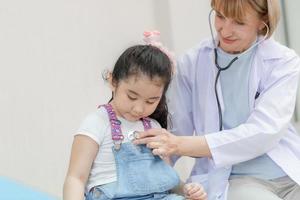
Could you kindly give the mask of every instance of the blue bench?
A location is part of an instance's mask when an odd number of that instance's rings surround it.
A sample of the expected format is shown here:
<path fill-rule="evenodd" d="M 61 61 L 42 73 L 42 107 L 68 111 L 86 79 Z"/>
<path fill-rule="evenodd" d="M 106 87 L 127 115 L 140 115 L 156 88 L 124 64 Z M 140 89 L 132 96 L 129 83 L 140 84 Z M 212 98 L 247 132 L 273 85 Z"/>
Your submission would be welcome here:
<path fill-rule="evenodd" d="M 17 182 L 10 179 L 4 177 L 0 177 L 0 199 L 7 200 L 57 200 L 56 198 L 52 197 L 51 196 L 33 189 L 27 186 L 21 184 Z"/>

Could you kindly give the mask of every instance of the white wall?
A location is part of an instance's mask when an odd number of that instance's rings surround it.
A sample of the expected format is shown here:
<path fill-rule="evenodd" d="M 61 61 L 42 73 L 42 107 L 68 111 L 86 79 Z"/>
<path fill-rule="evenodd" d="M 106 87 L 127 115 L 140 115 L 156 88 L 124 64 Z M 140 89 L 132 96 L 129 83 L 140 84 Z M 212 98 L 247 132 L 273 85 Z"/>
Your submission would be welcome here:
<path fill-rule="evenodd" d="M 86 1 L 74 0 L 25 0 L 0 0 L 0 127 L 0 176 L 7 176 L 55 196 L 61 197 L 62 187 L 68 163 L 73 134 L 86 114 L 95 109 L 98 104 L 106 102 L 110 96 L 110 92 L 101 77 L 102 70 L 112 66 L 121 52 L 130 45 L 141 41 L 141 35 L 144 30 L 159 29 L 162 33 L 162 39 L 165 44 L 178 55 L 209 35 L 207 16 L 210 10 L 209 1 L 190 0 L 186 1 L 156 0 L 128 0 L 124 1 L 112 0 L 90 0 Z M 176 167 L 180 172 L 181 178 L 187 178 L 193 159 L 183 159 Z"/>
<path fill-rule="evenodd" d="M 284 2 L 286 10 L 286 23 L 287 21 L 286 28 L 287 26 L 288 43 L 289 47 L 293 48 L 300 56 L 300 37 L 299 39 L 300 31 L 300 24 L 299 20 L 300 16 L 299 10 L 298 10 L 300 6 L 300 1 L 290 0 L 285 0 Z M 296 116 L 297 124 L 300 128 L 300 88 L 299 86 L 298 93 L 298 98 L 296 106 Z"/>
<path fill-rule="evenodd" d="M 289 46 L 294 49 L 295 49 L 298 54 L 300 54 L 300 41 L 299 37 L 300 33 L 300 23 L 298 20 L 300 16 L 299 10 L 298 10 L 300 6 L 300 1 L 290 0 L 285 0 L 284 2 L 286 10 L 286 16 L 287 26 L 288 30 L 287 31 L 289 39 Z"/>
<path fill-rule="evenodd" d="M 194 46 L 204 38 L 209 37 L 208 16 L 210 9 L 210 1 L 188 0 L 190 1 L 172 1 L 170 0 L 169 3 L 170 4 L 171 26 L 174 48 L 177 54 L 178 55 L 184 52 L 185 50 Z"/>

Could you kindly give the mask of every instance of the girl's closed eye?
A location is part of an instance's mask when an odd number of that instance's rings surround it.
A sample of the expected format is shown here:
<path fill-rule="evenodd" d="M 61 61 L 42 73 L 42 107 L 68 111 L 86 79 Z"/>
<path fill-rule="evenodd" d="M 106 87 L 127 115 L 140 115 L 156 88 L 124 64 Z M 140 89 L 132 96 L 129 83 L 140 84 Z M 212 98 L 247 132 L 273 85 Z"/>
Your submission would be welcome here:
<path fill-rule="evenodd" d="M 129 95 L 127 95 L 128 98 L 133 101 L 137 100 L 137 98 L 133 96 Z"/>
<path fill-rule="evenodd" d="M 155 101 L 146 101 L 146 103 L 150 105 L 156 103 L 156 99 Z"/>

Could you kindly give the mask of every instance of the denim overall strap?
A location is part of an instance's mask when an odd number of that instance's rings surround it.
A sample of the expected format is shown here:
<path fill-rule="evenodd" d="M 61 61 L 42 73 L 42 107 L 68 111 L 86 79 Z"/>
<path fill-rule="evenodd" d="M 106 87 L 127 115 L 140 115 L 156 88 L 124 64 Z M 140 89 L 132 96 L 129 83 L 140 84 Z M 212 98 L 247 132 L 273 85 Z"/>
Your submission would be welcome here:
<path fill-rule="evenodd" d="M 103 105 L 107 111 L 107 113 L 108 113 L 111 126 L 112 134 L 112 138 L 114 141 L 117 140 L 123 140 L 124 138 L 124 137 L 121 130 L 121 123 L 117 118 L 116 114 L 113 109 L 111 105 L 112 104 L 105 104 L 107 105 Z"/>
<path fill-rule="evenodd" d="M 149 129 L 151 129 L 151 122 L 149 118 L 147 116 L 146 118 L 142 118 L 144 129 L 145 131 Z"/>
<path fill-rule="evenodd" d="M 121 147 L 122 142 L 124 138 L 124 137 L 121 130 L 121 121 L 117 119 L 116 113 L 114 111 L 111 105 L 112 104 L 107 104 L 103 105 L 107 111 L 109 118 L 109 119 L 111 126 L 112 139 L 114 144 L 114 148 L 117 150 L 119 150 Z"/>

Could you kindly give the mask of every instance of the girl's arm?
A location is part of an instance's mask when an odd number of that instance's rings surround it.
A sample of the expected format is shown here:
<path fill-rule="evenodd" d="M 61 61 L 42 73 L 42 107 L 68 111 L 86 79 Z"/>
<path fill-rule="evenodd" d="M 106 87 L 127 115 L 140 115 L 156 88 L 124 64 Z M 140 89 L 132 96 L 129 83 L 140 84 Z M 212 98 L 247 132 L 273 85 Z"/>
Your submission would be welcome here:
<path fill-rule="evenodd" d="M 81 135 L 76 135 L 73 142 L 70 161 L 69 167 L 66 178 L 64 183 L 63 194 L 63 200 L 84 200 L 85 185 L 87 181 L 90 171 L 93 162 L 98 152 L 99 146 L 95 141 L 87 136 Z"/>

